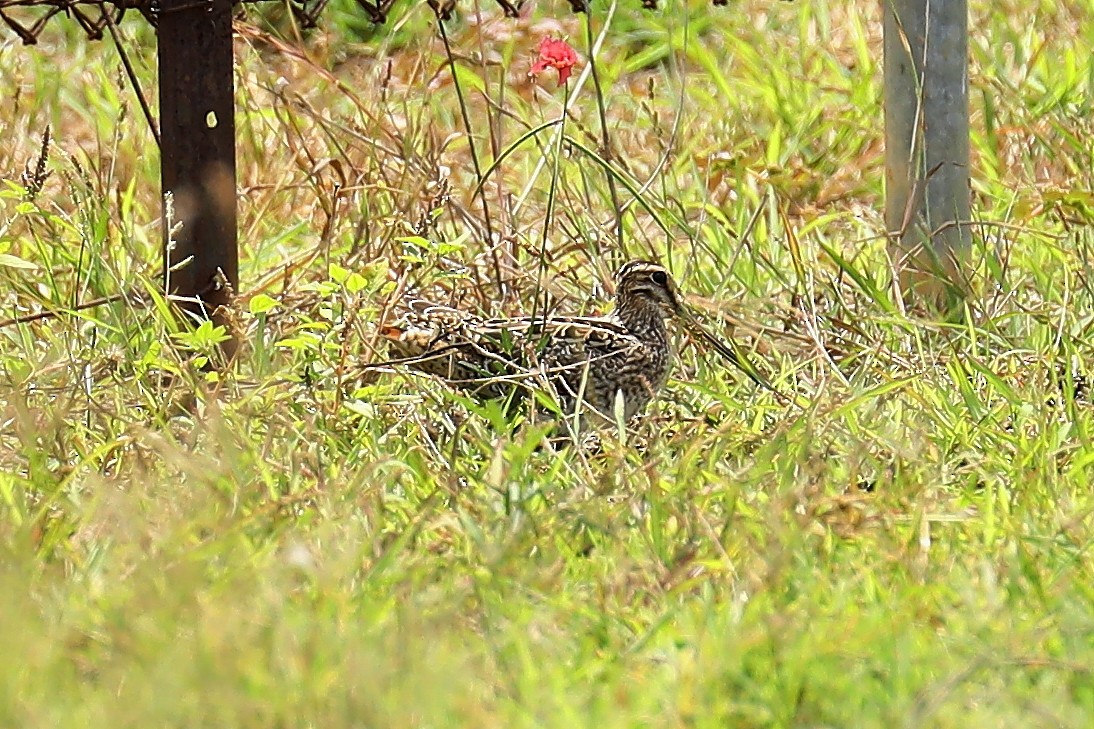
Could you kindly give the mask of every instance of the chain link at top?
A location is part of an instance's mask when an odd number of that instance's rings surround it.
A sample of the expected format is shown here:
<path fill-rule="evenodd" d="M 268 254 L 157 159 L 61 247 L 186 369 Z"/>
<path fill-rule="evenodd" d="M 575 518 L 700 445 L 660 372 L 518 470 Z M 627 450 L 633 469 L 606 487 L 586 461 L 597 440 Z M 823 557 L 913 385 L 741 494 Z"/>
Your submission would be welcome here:
<path fill-rule="evenodd" d="M 127 11 L 134 11 L 155 27 L 162 11 L 161 0 L 0 0 L 0 22 L 13 32 L 27 45 L 36 44 L 39 36 L 49 21 L 55 16 L 63 14 L 75 20 L 86 32 L 90 39 L 100 40 L 109 25 L 121 23 Z M 301 26 L 307 28 L 315 27 L 322 12 L 330 0 L 290 0 L 288 4 Z M 384 24 L 397 0 L 355 0 L 364 13 L 373 23 Z M 430 6 L 441 20 L 449 20 L 458 0 L 428 0 Z M 517 17 L 522 9 L 530 0 L 494 0 L 508 17 Z M 567 0 L 572 12 L 588 12 L 588 0 Z M 644 8 L 655 8 L 658 0 L 640 0 Z M 275 0 L 233 0 L 233 4 L 267 2 Z M 194 5 L 202 5 L 213 0 L 194 0 Z M 725 5 L 727 0 L 712 0 L 717 5 Z"/>

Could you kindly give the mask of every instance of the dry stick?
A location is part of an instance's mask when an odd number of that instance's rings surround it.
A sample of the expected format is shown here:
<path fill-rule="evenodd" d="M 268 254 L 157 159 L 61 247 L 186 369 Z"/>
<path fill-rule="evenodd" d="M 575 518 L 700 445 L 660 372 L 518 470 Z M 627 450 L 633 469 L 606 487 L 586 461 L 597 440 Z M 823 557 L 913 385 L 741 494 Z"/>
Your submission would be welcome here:
<path fill-rule="evenodd" d="M 688 76 L 686 68 L 678 67 L 676 63 L 676 52 L 669 55 L 670 72 L 680 79 L 680 92 L 677 100 L 669 139 L 659 160 L 652 168 L 649 176 L 643 184 L 639 187 L 636 195 L 623 205 L 621 213 L 625 213 L 643 195 L 650 189 L 660 173 L 668 165 L 671 154 L 676 145 L 682 123 Z M 682 54 L 686 60 L 689 50 L 689 14 L 685 12 Z"/>
<path fill-rule="evenodd" d="M 134 288 L 128 291 L 110 295 L 74 305 L 68 308 L 48 310 L 33 314 L 21 315 L 4 320 L 0 320 L 0 329 L 73 314 L 81 311 L 122 301 L 126 301 L 137 292 Z M 168 295 L 165 300 L 178 304 L 202 304 L 200 298 L 188 296 Z M 198 293 L 199 297 L 208 293 L 211 287 L 216 286 L 218 282 L 215 278 L 207 287 Z M 148 305 L 137 295 L 134 300 L 136 306 L 144 306 Z M 190 259 L 186 259 L 170 269 L 175 270 L 188 263 Z M 218 274 L 217 278 L 221 278 L 223 274 Z"/>
<path fill-rule="evenodd" d="M 121 43 L 119 32 L 115 23 L 104 3 L 99 1 L 99 6 L 103 17 L 108 27 L 128 77 L 157 146 L 161 146 L 160 134 L 149 105 L 143 93 L 130 60 Z"/>
<path fill-rule="evenodd" d="M 557 187 L 560 171 L 563 144 L 565 143 L 565 112 L 559 120 L 558 146 L 555 152 L 555 162 L 550 182 L 539 254 L 539 266 L 537 272 L 536 287 L 531 318 L 535 319 L 540 301 L 540 293 L 543 292 L 543 317 L 547 319 L 548 299 L 549 293 L 546 288 L 544 280 L 547 268 L 546 258 L 548 238 L 557 192 Z M 568 82 L 566 86 L 568 92 Z"/>
<path fill-rule="evenodd" d="M 58 317 L 64 314 L 69 314 L 96 307 L 113 303 L 125 299 L 126 293 L 119 293 L 78 304 L 68 309 L 54 310 L 49 310 L 33 314 L 18 316 L 5 320 L 0 321 L 0 329 L 20 324 L 24 324 L 46 319 Z"/>
<path fill-rule="evenodd" d="M 481 22 L 477 26 L 476 38 L 478 46 L 479 58 L 484 78 L 484 88 L 482 95 L 487 102 L 486 110 L 492 159 L 497 160 L 501 154 L 503 123 L 504 115 L 499 111 L 504 108 L 506 84 L 506 68 L 504 64 L 499 65 L 500 75 L 498 81 L 498 103 L 494 104 L 488 93 L 487 57 Z M 502 216 L 502 224 L 508 230 L 512 230 L 513 224 L 511 216 L 507 214 L 503 189 L 498 185 L 498 203 Z M 478 17 L 482 18 L 481 0 L 474 0 L 474 11 Z M 517 261 L 515 241 L 509 253 L 511 263 Z"/>
<path fill-rule="evenodd" d="M 456 69 L 455 61 L 444 24 L 441 18 L 439 9 L 435 8 L 439 30 L 445 50 L 460 108 L 462 118 L 466 131 L 474 169 L 480 190 L 480 198 L 483 210 L 487 236 L 487 246 L 490 251 L 494 268 L 495 279 L 500 293 L 504 299 L 505 288 L 501 274 L 500 261 L 498 257 L 487 198 L 485 192 L 481 190 L 483 183 L 483 178 L 467 108 L 466 102 Z"/>
<path fill-rule="evenodd" d="M 610 166 L 614 158 L 606 115 L 603 93 L 595 60 L 595 53 L 592 26 L 591 10 L 587 10 L 585 14 L 586 44 L 589 57 L 589 66 L 594 85 L 602 135 L 603 155 L 605 162 Z M 616 224 L 617 246 L 625 253 L 623 219 L 615 177 L 610 170 L 605 169 L 605 174 L 609 187 Z"/>

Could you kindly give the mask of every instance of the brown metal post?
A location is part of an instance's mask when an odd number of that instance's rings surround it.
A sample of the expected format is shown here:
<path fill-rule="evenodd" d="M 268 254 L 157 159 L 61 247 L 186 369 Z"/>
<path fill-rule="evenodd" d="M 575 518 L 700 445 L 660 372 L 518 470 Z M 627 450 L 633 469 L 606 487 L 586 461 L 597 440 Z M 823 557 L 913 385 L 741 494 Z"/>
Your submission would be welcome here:
<path fill-rule="evenodd" d="M 173 194 L 175 223 L 183 226 L 174 236 L 174 246 L 168 245 L 170 232 L 164 225 L 165 273 L 172 294 L 197 300 L 186 308 L 222 324 L 227 320 L 217 308 L 228 303 L 238 284 L 232 23 L 232 0 L 161 0 L 161 13 L 158 20 L 158 49 L 162 192 Z M 234 346 L 228 345 L 225 353 L 234 353 Z"/>

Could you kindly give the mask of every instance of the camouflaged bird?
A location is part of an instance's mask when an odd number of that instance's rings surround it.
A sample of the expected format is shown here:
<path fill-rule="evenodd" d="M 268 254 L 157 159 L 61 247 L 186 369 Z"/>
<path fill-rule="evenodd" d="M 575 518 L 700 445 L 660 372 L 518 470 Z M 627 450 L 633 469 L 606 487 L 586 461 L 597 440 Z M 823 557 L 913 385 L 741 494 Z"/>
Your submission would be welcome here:
<path fill-rule="evenodd" d="M 681 301 L 671 275 L 656 262 L 637 260 L 624 264 L 616 273 L 615 309 L 605 317 L 569 317 L 551 316 L 486 319 L 455 309 L 416 299 L 401 302 L 396 320 L 379 330 L 401 363 L 443 379 L 482 398 L 509 398 L 521 388 L 542 388 L 551 394 L 565 416 L 578 416 L 595 427 L 627 420 L 642 412 L 665 383 L 674 357 L 665 317 L 677 317 L 739 368 L 742 363 L 736 352 L 704 330 Z M 758 376 L 741 367 L 754 380 Z"/>

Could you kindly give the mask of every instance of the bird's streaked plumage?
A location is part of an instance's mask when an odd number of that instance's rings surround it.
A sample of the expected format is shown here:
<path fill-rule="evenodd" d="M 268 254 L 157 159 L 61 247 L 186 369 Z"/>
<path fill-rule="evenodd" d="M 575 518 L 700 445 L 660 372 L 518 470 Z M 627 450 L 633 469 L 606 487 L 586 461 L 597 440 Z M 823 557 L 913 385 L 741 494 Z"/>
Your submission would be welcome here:
<path fill-rule="evenodd" d="M 431 374 L 484 398 L 504 398 L 527 388 L 542 388 L 551 394 L 565 416 L 576 416 L 595 425 L 625 421 L 642 412 L 663 386 L 670 370 L 673 354 L 666 319 L 675 316 L 739 367 L 741 362 L 734 351 L 700 327 L 681 301 L 670 274 L 656 262 L 637 260 L 623 265 L 616 273 L 615 309 L 605 317 L 570 317 L 548 316 L 485 319 L 459 310 L 416 299 L 400 302 L 396 318 L 380 330 L 397 360 L 417 370 Z"/>

